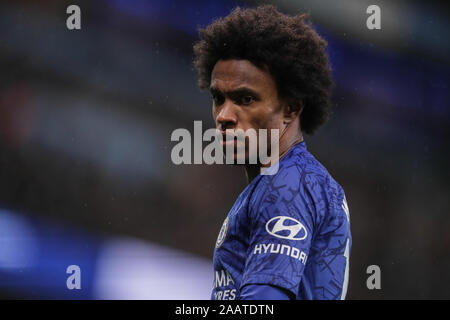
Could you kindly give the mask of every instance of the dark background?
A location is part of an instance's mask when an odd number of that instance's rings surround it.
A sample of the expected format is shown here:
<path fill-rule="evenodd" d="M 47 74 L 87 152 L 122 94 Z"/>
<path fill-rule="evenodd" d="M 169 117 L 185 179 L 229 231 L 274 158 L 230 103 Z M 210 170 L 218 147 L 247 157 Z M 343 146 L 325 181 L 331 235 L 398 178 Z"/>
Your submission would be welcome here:
<path fill-rule="evenodd" d="M 193 129 L 193 120 L 203 120 L 204 128 L 213 126 L 209 93 L 198 90 L 196 73 L 192 65 L 192 46 L 197 38 L 197 28 L 226 15 L 237 5 L 246 7 L 262 3 L 258 1 L 107 0 L 91 1 L 31 1 L 1 1 L 0 6 L 0 259 L 0 296 L 7 298 L 76 298 L 55 285 L 52 275 L 56 266 L 69 257 L 68 248 L 91 270 L 95 269 L 100 249 L 106 238 L 131 237 L 144 243 L 160 245 L 211 261 L 216 238 L 223 220 L 246 183 L 242 168 L 213 165 L 173 165 L 170 158 L 172 131 L 177 128 Z M 330 122 L 313 136 L 305 136 L 308 148 L 344 188 L 349 203 L 353 241 L 347 299 L 450 299 L 449 136 L 450 113 L 449 98 L 450 69 L 448 7 L 437 3 L 414 1 L 340 1 L 268 1 L 286 13 L 309 12 L 316 29 L 329 43 L 328 49 L 336 85 L 333 94 L 334 114 Z M 32 264 L 8 264 L 10 251 L 27 261 L 29 251 L 7 250 L 16 242 L 27 248 L 39 246 L 39 258 Z M 70 31 L 66 27 L 66 7 L 75 3 L 81 7 L 81 30 Z M 381 30 L 368 30 L 366 9 L 371 3 L 381 6 Z M 381 268 L 381 290 L 368 290 L 366 268 L 373 263 Z M 9 218 L 26 222 L 34 231 L 34 240 L 10 227 Z M 86 288 L 96 281 L 95 271 L 90 272 Z M 92 291 L 83 298 L 99 298 Z"/>

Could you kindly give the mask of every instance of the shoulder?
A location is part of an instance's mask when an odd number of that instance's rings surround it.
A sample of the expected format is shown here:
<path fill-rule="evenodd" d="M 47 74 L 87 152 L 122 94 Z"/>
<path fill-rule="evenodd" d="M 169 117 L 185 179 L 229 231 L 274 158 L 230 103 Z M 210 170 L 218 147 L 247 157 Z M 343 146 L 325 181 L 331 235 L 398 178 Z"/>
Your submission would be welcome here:
<path fill-rule="evenodd" d="M 342 214 L 342 210 L 338 210 L 345 198 L 343 189 L 336 181 L 322 164 L 305 148 L 297 148 L 288 153 L 286 158 L 281 160 L 277 174 L 262 176 L 255 187 L 250 200 L 251 207 L 256 211 L 260 211 L 270 206 L 276 209 L 285 208 L 294 215 L 297 213 L 310 215 L 313 220 L 318 223 L 327 216 Z"/>

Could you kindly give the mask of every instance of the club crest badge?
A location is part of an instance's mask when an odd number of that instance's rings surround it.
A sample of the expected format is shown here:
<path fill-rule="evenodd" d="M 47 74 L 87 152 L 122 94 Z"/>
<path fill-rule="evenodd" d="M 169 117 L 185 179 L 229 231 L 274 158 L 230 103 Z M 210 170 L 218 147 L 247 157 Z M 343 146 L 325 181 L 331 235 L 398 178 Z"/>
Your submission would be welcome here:
<path fill-rule="evenodd" d="M 228 220 L 228 216 L 224 221 L 218 236 L 216 243 L 216 248 L 220 248 L 220 247 L 224 241 L 226 237 L 227 233 L 229 218 Z"/>

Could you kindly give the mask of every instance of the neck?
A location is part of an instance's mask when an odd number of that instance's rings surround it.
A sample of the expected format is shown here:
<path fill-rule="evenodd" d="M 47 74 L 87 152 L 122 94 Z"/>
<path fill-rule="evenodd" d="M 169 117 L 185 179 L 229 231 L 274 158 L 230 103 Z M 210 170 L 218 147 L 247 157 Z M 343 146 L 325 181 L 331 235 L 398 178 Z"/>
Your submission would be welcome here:
<path fill-rule="evenodd" d="M 261 168 L 261 166 L 257 164 L 252 164 L 254 165 L 247 165 L 245 166 L 245 170 L 247 178 L 248 184 L 252 182 L 260 172 Z"/>
<path fill-rule="evenodd" d="M 285 131 L 282 134 L 279 140 L 279 156 L 278 161 L 296 144 L 303 141 L 303 136 L 301 132 L 297 126 L 292 126 L 295 130 L 293 133 L 288 131 L 292 131 L 292 127 L 290 128 L 287 127 Z M 256 164 L 252 165 L 245 165 L 245 169 L 248 182 L 249 183 L 260 174 L 262 165 L 260 164 Z M 268 163 L 270 164 L 264 165 L 264 167 L 269 167 L 275 163 Z"/>

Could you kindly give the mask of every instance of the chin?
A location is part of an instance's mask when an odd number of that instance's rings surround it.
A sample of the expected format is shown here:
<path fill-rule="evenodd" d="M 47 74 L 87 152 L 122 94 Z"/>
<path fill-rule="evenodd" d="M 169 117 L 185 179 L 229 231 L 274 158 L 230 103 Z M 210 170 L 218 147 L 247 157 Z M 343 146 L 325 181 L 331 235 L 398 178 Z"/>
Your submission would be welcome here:
<path fill-rule="evenodd" d="M 250 164 L 250 157 L 248 151 L 245 151 L 245 154 L 240 153 L 235 151 L 233 155 L 233 163 L 228 165 L 242 166 L 244 165 L 255 165 L 258 163 L 252 163 Z M 243 163 L 238 163 L 238 160 L 242 161 L 242 159 L 244 159 Z M 226 161 L 226 157 L 224 157 L 224 163 L 227 164 Z M 258 158 L 256 157 L 255 157 L 256 159 Z"/>

